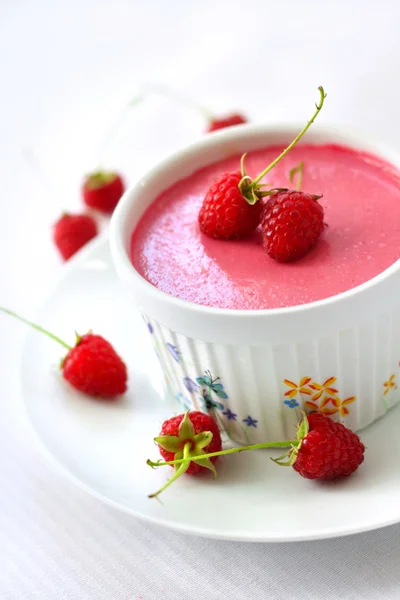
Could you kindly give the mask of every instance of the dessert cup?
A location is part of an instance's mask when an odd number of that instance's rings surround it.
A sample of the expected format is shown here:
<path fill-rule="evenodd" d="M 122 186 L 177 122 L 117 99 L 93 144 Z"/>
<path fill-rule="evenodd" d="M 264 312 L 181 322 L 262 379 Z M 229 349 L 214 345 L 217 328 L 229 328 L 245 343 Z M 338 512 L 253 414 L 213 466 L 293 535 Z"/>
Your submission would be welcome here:
<path fill-rule="evenodd" d="M 277 144 L 288 144 L 302 127 L 293 125 L 278 126 L 242 125 L 207 136 L 160 163 L 123 195 L 113 215 L 110 228 L 110 241 L 113 261 L 127 293 L 142 313 L 164 373 L 166 392 L 176 398 L 186 409 L 193 408 L 212 412 L 230 437 L 240 444 L 289 439 L 300 409 L 322 411 L 355 430 L 362 429 L 380 417 L 400 399 L 396 383 L 400 373 L 400 260 L 366 283 L 334 296 L 304 305 L 264 310 L 240 310 L 213 308 L 188 302 L 163 292 L 144 279 L 133 267 L 130 257 L 131 234 L 146 209 L 162 191 L 199 169 L 226 157 Z M 305 137 L 304 144 L 339 144 L 378 156 L 400 169 L 400 156 L 366 137 L 334 128 L 313 125 Z"/>

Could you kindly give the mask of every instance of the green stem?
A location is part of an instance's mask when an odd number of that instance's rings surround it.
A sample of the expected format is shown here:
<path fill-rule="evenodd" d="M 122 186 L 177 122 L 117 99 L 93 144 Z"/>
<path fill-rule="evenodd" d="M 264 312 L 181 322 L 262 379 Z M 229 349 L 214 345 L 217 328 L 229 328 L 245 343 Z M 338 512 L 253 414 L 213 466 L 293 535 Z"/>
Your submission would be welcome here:
<path fill-rule="evenodd" d="M 295 175 L 298 174 L 297 184 L 296 187 L 296 191 L 300 191 L 301 189 L 304 170 L 304 163 L 302 160 L 298 165 L 290 170 L 289 175 L 289 180 L 291 184 L 293 183 Z"/>
<path fill-rule="evenodd" d="M 288 153 L 301 138 L 308 129 L 315 119 L 319 113 L 323 105 L 326 95 L 322 86 L 319 87 L 320 96 L 320 100 L 318 104 L 316 104 L 316 110 L 311 119 L 302 130 L 295 138 L 275 160 L 261 173 L 253 180 L 252 184 L 255 185 L 271 170 L 275 167 L 278 162 Z"/>
<path fill-rule="evenodd" d="M 70 350 L 73 348 L 58 337 L 36 324 L 18 315 L 12 311 L 4 308 L 0 306 L 0 311 L 5 313 L 19 320 L 24 323 L 29 325 L 33 328 L 43 333 L 63 346 L 67 349 Z"/>
<path fill-rule="evenodd" d="M 190 464 L 191 458 L 189 460 L 190 450 L 192 446 L 191 441 L 184 444 L 183 455 L 183 459 L 177 461 L 177 463 L 181 463 L 179 468 L 175 472 L 173 476 L 167 481 L 165 485 L 160 488 L 157 492 L 149 495 L 148 497 L 151 498 L 157 497 L 160 494 L 175 481 L 187 470 Z"/>
<path fill-rule="evenodd" d="M 189 460 L 194 461 L 197 459 L 203 459 L 246 451 L 259 449 L 272 448 L 281 448 L 296 447 L 300 444 L 299 440 L 287 440 L 289 441 L 277 442 L 273 442 L 246 446 L 233 448 L 216 452 L 200 455 L 202 456 L 191 456 Z M 152 467 L 181 464 L 188 459 L 183 458 L 177 460 L 165 462 L 154 462 L 148 459 L 147 464 Z"/>

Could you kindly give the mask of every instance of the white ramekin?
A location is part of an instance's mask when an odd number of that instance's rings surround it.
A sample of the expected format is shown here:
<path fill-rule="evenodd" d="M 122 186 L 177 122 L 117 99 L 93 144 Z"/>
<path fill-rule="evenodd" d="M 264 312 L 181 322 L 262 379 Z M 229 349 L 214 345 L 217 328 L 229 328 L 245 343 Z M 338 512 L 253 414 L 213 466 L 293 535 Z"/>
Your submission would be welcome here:
<path fill-rule="evenodd" d="M 230 437 L 240 442 L 286 439 L 293 435 L 293 424 L 297 419 L 295 407 L 324 411 L 356 430 L 363 428 L 381 416 L 400 399 L 396 383 L 399 373 L 400 347 L 400 260 L 373 279 L 353 289 L 330 298 L 300 306 L 267 310 L 227 310 L 197 305 L 168 295 L 147 282 L 132 266 L 129 255 L 131 234 L 140 217 L 160 192 L 200 168 L 226 157 L 278 143 L 287 144 L 302 127 L 245 125 L 235 127 L 207 136 L 159 164 L 125 193 L 113 215 L 110 231 L 111 250 L 116 269 L 129 294 L 144 316 L 164 371 L 168 391 L 185 406 L 214 411 Z M 306 135 L 304 143 L 337 143 L 378 155 L 400 169 L 400 156 L 364 138 L 315 124 Z"/>

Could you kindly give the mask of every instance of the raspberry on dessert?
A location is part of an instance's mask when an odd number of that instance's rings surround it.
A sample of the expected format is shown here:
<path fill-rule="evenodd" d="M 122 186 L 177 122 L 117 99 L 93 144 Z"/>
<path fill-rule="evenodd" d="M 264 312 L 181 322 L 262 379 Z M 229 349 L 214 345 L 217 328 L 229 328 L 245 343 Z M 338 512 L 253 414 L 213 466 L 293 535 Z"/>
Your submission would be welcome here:
<path fill-rule="evenodd" d="M 258 225 L 261 212 L 260 206 L 262 198 L 284 190 L 281 189 L 263 190 L 267 185 L 260 183 L 262 179 L 293 147 L 301 138 L 313 122 L 323 106 L 325 95 L 324 89 L 319 87 L 320 100 L 312 117 L 303 129 L 278 157 L 273 160 L 266 168 L 253 179 L 248 176 L 246 172 L 244 162 L 246 154 L 241 157 L 241 172 L 225 173 L 210 187 L 203 201 L 198 217 L 201 231 L 212 237 L 226 239 L 243 237 L 254 231 Z M 301 241 L 299 237 L 303 231 L 299 229 L 295 238 L 290 240 L 291 244 L 295 243 L 297 248 L 311 246 L 307 240 Z"/>
<path fill-rule="evenodd" d="M 309 251 L 316 243 L 324 228 L 324 210 L 317 200 L 321 197 L 299 191 L 282 191 L 274 194 L 267 199 L 261 215 L 261 225 L 263 236 L 263 245 L 265 250 L 270 257 L 281 262 L 296 260 Z"/>
<path fill-rule="evenodd" d="M 226 173 L 220 176 L 209 189 L 201 207 L 198 218 L 201 231 L 211 237 L 225 239 L 244 237 L 250 234 L 255 230 L 259 223 L 261 211 L 261 204 L 250 205 L 246 200 L 239 188 L 240 181 L 242 180 L 242 175 L 239 171 L 235 173 Z"/>

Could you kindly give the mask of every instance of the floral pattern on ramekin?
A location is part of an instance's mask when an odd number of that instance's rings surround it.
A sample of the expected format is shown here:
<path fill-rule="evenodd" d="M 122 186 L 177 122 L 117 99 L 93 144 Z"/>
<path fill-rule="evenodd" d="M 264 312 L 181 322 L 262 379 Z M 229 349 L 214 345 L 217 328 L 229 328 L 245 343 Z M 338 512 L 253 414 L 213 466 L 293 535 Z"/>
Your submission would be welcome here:
<path fill-rule="evenodd" d="M 397 378 L 395 373 L 392 373 L 388 379 L 383 383 L 383 394 L 382 398 L 385 409 L 387 412 L 393 406 L 392 402 L 392 398 L 394 391 L 398 389 L 397 382 Z M 400 367 L 400 362 L 399 365 Z"/>
<path fill-rule="evenodd" d="M 169 390 L 184 410 L 201 410 L 213 416 L 217 422 L 222 432 L 231 438 L 235 428 L 236 438 L 241 437 L 247 443 L 251 443 L 251 437 L 249 432 L 257 428 L 259 420 L 251 415 L 240 415 L 225 403 L 230 398 L 219 376 L 213 376 L 210 370 L 205 370 L 201 373 L 196 373 L 194 377 L 189 377 L 187 373 L 188 365 L 193 371 L 193 365 L 189 365 L 178 346 L 170 341 L 161 342 L 155 334 L 154 328 L 151 322 L 143 317 L 146 326 L 152 338 L 155 351 L 163 369 L 165 382 Z M 179 384 L 183 386 L 184 392 L 177 388 L 176 381 L 176 368 L 180 371 L 178 376 Z"/>
<path fill-rule="evenodd" d="M 188 377 L 183 377 L 183 383 L 189 393 L 196 394 L 200 404 L 201 410 L 210 414 L 214 417 L 222 430 L 231 438 L 231 422 L 234 422 L 236 426 L 240 428 L 246 440 L 250 440 L 248 432 L 248 428 L 257 428 L 258 420 L 249 415 L 244 418 L 240 416 L 229 408 L 225 406 L 225 401 L 229 399 L 228 395 L 220 378 L 221 377 L 214 377 L 208 369 L 200 376 L 196 377 L 195 381 Z"/>
<path fill-rule="evenodd" d="M 163 369 L 167 388 L 185 410 L 201 410 L 210 414 L 216 419 L 222 432 L 236 441 L 252 443 L 252 433 L 265 423 L 265 415 L 251 414 L 240 414 L 229 394 L 230 383 L 213 374 L 210 369 L 199 369 L 203 361 L 195 361 L 196 365 L 186 357 L 176 340 L 169 339 L 165 334 L 157 337 L 154 325 L 145 319 L 145 323 L 152 338 L 156 353 Z M 357 399 L 356 395 L 344 394 L 337 377 L 333 375 L 323 380 L 308 375 L 296 380 L 287 378 L 280 380 L 283 385 L 280 402 L 284 412 L 288 409 L 297 409 L 309 412 L 316 411 L 342 421 L 349 417 Z M 396 372 L 392 372 L 382 384 L 382 401 L 386 412 L 396 404 L 398 398 L 393 394 L 398 389 Z"/>
<path fill-rule="evenodd" d="M 322 413 L 328 415 L 337 415 L 342 419 L 349 414 L 350 410 L 348 406 L 356 401 L 356 396 L 350 396 L 342 400 L 339 395 L 339 390 L 332 386 L 336 385 L 337 378 L 332 376 L 321 383 L 313 380 L 313 378 L 307 376 L 302 378 L 298 384 L 287 379 L 282 382 L 289 388 L 285 393 L 284 404 L 290 408 L 301 408 L 309 412 L 313 411 Z"/>

